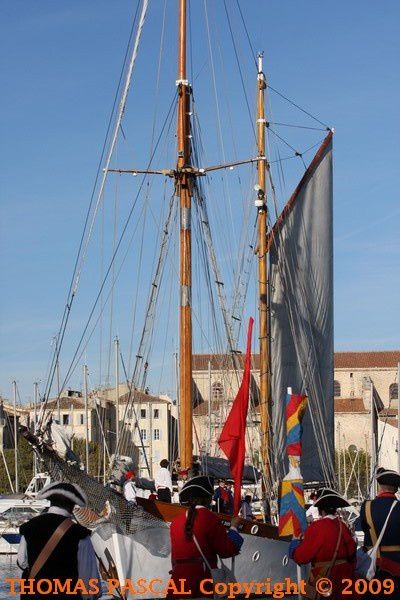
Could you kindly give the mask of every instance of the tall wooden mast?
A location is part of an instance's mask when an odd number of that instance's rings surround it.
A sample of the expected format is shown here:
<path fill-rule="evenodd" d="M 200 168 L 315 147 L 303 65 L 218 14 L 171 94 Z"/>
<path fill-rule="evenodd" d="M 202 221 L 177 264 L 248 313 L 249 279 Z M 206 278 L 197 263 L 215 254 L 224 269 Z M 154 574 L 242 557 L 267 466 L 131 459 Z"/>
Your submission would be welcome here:
<path fill-rule="evenodd" d="M 176 175 L 176 190 L 180 200 L 180 325 L 179 398 L 180 402 L 179 421 L 180 460 L 182 468 L 190 468 L 192 464 L 192 330 L 191 307 L 191 284 L 192 280 L 191 267 L 191 174 L 187 172 L 191 164 L 190 123 L 190 87 L 186 78 L 186 20 L 187 4 L 186 0 L 179 0 L 179 30 L 178 53 L 178 106 L 177 135 L 178 153 Z"/>
<path fill-rule="evenodd" d="M 268 478 L 270 470 L 269 459 L 269 392 L 270 388 L 269 325 L 268 300 L 267 240 L 267 215 L 266 192 L 266 168 L 265 135 L 266 124 L 264 94 L 266 86 L 263 70 L 263 55 L 259 53 L 258 57 L 257 94 L 257 134 L 258 156 L 257 168 L 258 172 L 257 197 L 255 202 L 258 212 L 258 268 L 259 290 L 259 308 L 260 342 L 259 346 L 260 358 L 260 407 L 261 429 L 261 458 L 264 471 Z"/>

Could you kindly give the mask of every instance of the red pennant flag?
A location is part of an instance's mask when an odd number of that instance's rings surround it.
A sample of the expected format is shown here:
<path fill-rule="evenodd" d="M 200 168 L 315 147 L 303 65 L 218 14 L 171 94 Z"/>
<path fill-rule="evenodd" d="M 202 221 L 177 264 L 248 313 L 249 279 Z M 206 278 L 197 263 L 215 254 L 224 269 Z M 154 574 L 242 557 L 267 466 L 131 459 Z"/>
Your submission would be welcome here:
<path fill-rule="evenodd" d="M 247 339 L 247 345 L 244 369 L 242 382 L 220 435 L 218 442 L 220 447 L 228 459 L 231 473 L 234 479 L 234 513 L 236 516 L 239 512 L 241 499 L 241 487 L 245 456 L 245 435 L 247 414 L 248 410 L 251 369 L 251 350 L 252 332 L 254 320 L 251 316 L 249 320 Z"/>

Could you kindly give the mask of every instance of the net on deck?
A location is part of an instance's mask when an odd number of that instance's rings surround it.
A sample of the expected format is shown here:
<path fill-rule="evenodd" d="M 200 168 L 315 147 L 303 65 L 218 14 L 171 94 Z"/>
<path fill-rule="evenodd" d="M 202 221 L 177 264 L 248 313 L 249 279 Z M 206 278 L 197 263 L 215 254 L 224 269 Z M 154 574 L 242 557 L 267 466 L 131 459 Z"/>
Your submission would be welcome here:
<path fill-rule="evenodd" d="M 95 528 L 102 521 L 115 525 L 122 534 L 129 535 L 137 535 L 148 530 L 163 529 L 168 531 L 168 525 L 163 521 L 145 511 L 142 507 L 129 505 L 123 496 L 112 488 L 97 481 L 74 464 L 70 464 L 58 456 L 55 452 L 44 447 L 39 450 L 41 460 L 43 460 L 45 469 L 49 474 L 52 481 L 64 481 L 79 485 L 86 495 L 88 500 L 88 508 L 96 514 L 97 519 L 85 519 L 84 525 L 89 528 Z"/>

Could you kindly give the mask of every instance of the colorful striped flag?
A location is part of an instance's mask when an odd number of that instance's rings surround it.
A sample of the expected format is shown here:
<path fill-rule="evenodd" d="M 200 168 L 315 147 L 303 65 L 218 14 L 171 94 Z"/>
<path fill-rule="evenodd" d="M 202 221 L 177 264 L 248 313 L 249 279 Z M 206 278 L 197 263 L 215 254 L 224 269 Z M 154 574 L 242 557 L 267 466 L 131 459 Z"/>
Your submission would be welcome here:
<path fill-rule="evenodd" d="M 300 469 L 300 465 L 302 450 L 301 442 L 302 434 L 302 420 L 307 404 L 307 397 L 303 395 L 296 395 L 288 392 L 286 399 L 286 425 L 287 429 L 286 444 L 286 450 L 289 461 L 289 470 L 280 487 L 279 516 L 279 535 L 284 536 L 293 535 L 297 536 L 304 532 L 307 525 L 305 510 L 303 480 Z"/>

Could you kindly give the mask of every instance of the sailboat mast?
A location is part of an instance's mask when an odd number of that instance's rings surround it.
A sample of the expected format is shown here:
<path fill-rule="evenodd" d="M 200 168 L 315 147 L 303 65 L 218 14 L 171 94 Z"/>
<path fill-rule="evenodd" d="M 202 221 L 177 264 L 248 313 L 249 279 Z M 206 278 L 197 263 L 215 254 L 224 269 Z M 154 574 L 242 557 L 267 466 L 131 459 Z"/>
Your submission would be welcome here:
<path fill-rule="evenodd" d="M 187 171 L 191 164 L 190 141 L 190 87 L 186 77 L 186 32 L 187 4 L 186 0 L 179 0 L 179 30 L 178 53 L 178 78 L 176 83 L 178 90 L 177 147 L 178 153 L 175 180 L 176 191 L 180 201 L 180 317 L 179 386 L 180 408 L 179 422 L 180 454 L 181 468 L 190 468 L 192 464 L 192 328 L 191 305 L 191 205 L 191 176 Z"/>
<path fill-rule="evenodd" d="M 259 325 L 260 329 L 259 336 L 260 370 L 260 408 L 261 430 L 261 458 L 264 471 L 268 479 L 270 470 L 268 453 L 269 441 L 269 389 L 270 385 L 269 352 L 268 293 L 267 246 L 267 215 L 266 192 L 266 167 L 265 134 L 266 123 L 265 114 L 265 103 L 264 96 L 266 85 L 263 70 L 263 53 L 258 53 L 258 70 L 257 81 L 258 85 L 257 102 L 257 133 L 258 159 L 257 166 L 258 172 L 257 197 L 255 202 L 258 212 L 258 268 L 259 290 Z"/>

